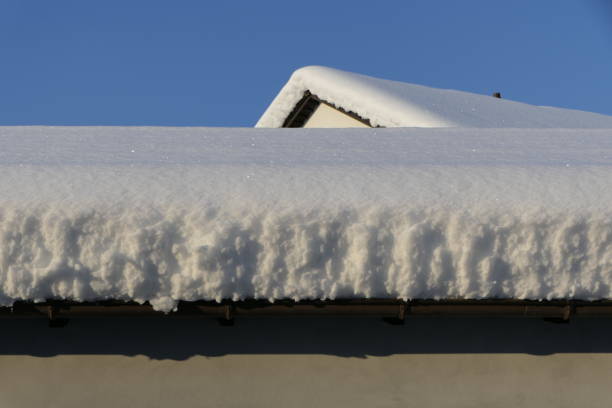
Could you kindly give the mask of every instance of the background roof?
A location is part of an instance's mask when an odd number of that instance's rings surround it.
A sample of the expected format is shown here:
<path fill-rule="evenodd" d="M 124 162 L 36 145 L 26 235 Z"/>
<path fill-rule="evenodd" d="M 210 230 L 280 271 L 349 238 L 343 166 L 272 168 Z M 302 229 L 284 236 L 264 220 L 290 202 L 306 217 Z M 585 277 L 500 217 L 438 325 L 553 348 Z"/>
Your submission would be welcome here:
<path fill-rule="evenodd" d="M 603 115 L 575 110 L 535 106 L 498 98 L 453 90 L 439 89 L 401 82 L 386 80 L 320 66 L 308 66 L 296 71 L 271 104 L 255 126 L 260 127 L 282 127 L 290 113 L 307 92 L 347 112 L 351 112 L 368 121 L 372 126 L 391 127 L 446 127 L 519 128 L 612 128 L 612 116 Z"/>

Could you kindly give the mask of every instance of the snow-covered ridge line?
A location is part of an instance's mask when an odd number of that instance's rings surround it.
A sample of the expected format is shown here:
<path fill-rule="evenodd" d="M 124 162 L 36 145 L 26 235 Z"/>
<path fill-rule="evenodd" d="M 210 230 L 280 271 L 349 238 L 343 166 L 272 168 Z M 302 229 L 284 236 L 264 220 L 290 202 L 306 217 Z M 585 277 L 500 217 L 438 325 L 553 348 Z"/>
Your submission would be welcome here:
<path fill-rule="evenodd" d="M 372 126 L 393 127 L 425 127 L 530 128 L 612 128 L 612 116 L 569 109 L 538 106 L 488 96 L 453 90 L 439 89 L 418 85 L 381 79 L 321 66 L 310 66 L 296 70 L 259 120 L 255 127 L 272 128 L 282 127 L 284 121 L 307 90 L 325 101 L 370 121 Z"/>
<path fill-rule="evenodd" d="M 175 128 L 61 128 L 25 127 L 0 129 L 0 305 L 10 305 L 16 300 L 70 299 L 80 301 L 113 298 L 151 302 L 157 310 L 171 310 L 178 300 L 242 299 L 429 298 L 612 299 L 612 130 L 394 129 L 348 130 L 282 130 Z"/>

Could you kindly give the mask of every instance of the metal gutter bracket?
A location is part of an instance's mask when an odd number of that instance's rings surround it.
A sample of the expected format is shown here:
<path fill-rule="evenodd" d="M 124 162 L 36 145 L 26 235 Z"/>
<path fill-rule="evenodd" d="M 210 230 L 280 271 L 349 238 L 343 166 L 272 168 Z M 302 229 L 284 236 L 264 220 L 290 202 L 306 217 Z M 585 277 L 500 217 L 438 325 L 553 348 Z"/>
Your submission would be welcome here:
<path fill-rule="evenodd" d="M 58 317 L 60 311 L 60 307 L 56 305 L 52 304 L 47 306 L 48 328 L 61 328 L 65 327 L 68 323 L 70 319 Z"/>
<path fill-rule="evenodd" d="M 218 320 L 220 325 L 223 326 L 233 326 L 234 324 L 234 305 L 232 304 L 227 304 L 223 306 L 223 317 L 219 318 Z"/>
<path fill-rule="evenodd" d="M 405 321 L 406 316 L 409 312 L 409 306 L 406 301 L 401 301 L 398 306 L 398 312 L 396 317 L 390 317 L 382 318 L 384 319 L 382 320 L 391 325 L 403 325 Z"/>

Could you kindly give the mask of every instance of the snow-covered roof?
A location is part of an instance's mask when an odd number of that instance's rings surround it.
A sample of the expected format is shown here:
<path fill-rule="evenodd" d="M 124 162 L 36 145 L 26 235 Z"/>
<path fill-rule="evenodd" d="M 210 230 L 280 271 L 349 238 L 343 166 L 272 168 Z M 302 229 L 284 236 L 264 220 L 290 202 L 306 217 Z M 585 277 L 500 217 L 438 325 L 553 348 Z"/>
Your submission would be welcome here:
<path fill-rule="evenodd" d="M 159 310 L 171 310 L 178 300 L 245 299 L 421 298 L 612 298 L 612 130 L 430 129 L 290 129 L 3 127 L 0 132 L 0 305 L 11 305 L 15 300 L 59 298 L 78 300 L 115 299 L 149 301 Z"/>
<path fill-rule="evenodd" d="M 330 104 L 368 120 L 373 126 L 392 127 L 468 127 L 491 128 L 612 128 L 612 116 L 574 110 L 530 105 L 523 103 L 460 91 L 438 89 L 401 82 L 380 79 L 320 66 L 309 66 L 295 71 L 289 80 L 259 120 L 255 127 L 282 127 L 285 120 L 307 91 Z"/>

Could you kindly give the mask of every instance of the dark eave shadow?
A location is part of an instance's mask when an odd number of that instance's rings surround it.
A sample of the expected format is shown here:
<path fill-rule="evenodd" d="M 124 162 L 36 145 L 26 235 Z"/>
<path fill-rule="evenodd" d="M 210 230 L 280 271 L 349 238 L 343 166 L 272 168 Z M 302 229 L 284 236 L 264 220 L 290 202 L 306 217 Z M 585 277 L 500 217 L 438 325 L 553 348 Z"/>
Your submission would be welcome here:
<path fill-rule="evenodd" d="M 193 356 L 215 356 L 249 354 L 316 354 L 360 358 L 401 354 L 520 353 L 538 355 L 547 355 L 557 353 L 612 353 L 612 320 L 605 318 L 577 318 L 566 324 L 557 324 L 534 318 L 491 318 L 421 317 L 407 318 L 404 325 L 391 325 L 375 317 L 251 317 L 237 318 L 233 327 L 223 327 L 213 318 L 73 318 L 64 328 L 48 328 L 46 319 L 0 319 L 3 335 L 0 344 L 0 355 L 25 355 L 45 357 L 60 355 L 143 355 L 153 359 L 185 360 Z"/>

